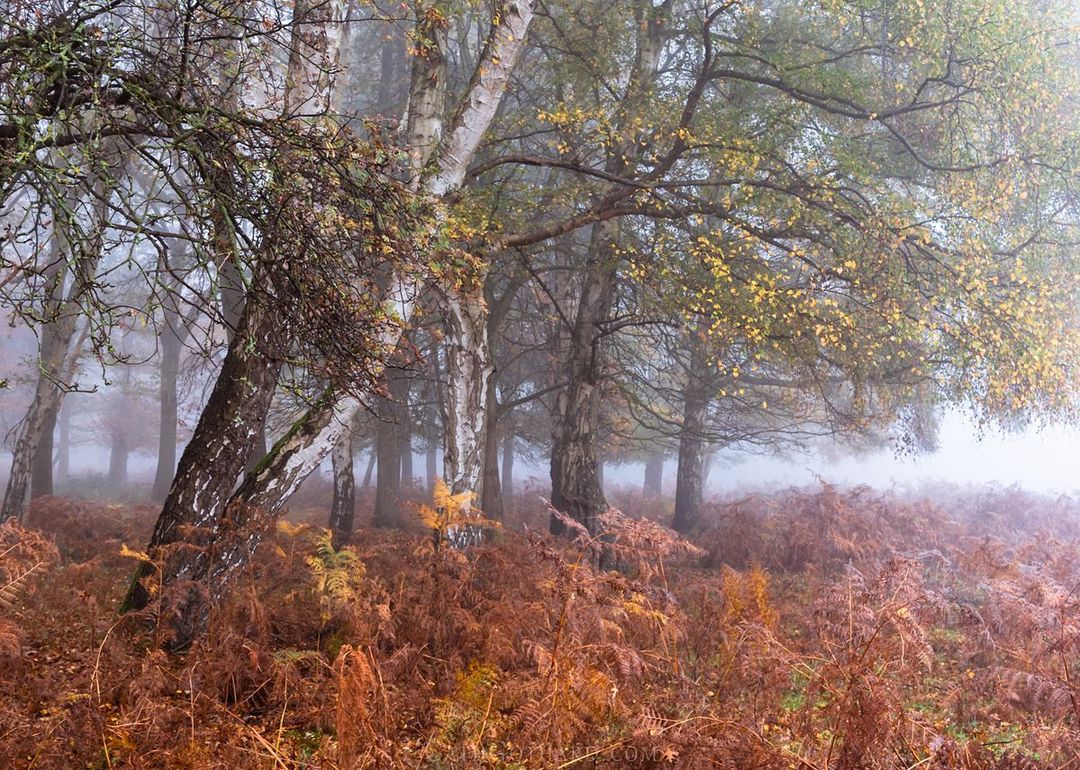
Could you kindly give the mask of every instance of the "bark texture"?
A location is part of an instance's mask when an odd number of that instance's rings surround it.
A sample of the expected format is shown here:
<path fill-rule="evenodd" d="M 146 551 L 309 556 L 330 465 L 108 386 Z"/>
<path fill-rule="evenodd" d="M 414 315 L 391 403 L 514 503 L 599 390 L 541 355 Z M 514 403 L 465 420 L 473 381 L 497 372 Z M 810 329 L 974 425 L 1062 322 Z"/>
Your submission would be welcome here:
<path fill-rule="evenodd" d="M 350 427 L 335 446 L 331 454 L 333 477 L 333 499 L 329 523 L 334 547 L 339 548 L 350 540 L 353 532 L 355 513 L 355 478 L 353 466 L 353 440 L 354 432 Z"/>
<path fill-rule="evenodd" d="M 454 494 L 478 490 L 484 459 L 486 402 L 493 366 L 488 338 L 486 306 L 481 289 L 470 292 L 456 292 L 445 297 L 443 307 L 446 328 L 447 402 L 444 448 L 444 475 L 447 485 Z"/>
<path fill-rule="evenodd" d="M 145 582 L 156 569 L 173 632 L 171 647 L 184 649 L 204 626 L 210 604 L 218 593 L 207 581 L 240 565 L 238 554 L 248 554 L 237 546 L 229 502 L 236 483 L 259 440 L 280 372 L 280 340 L 289 334 L 273 306 L 276 298 L 263 288 L 272 284 L 269 275 L 258 270 L 251 283 L 259 290 L 249 292 L 219 376 L 180 463 L 151 538 L 149 553 L 161 566 L 146 561 L 137 572 L 122 609 L 141 609 L 151 598 Z M 325 2 L 298 2 L 293 9 L 299 23 L 294 25 L 284 95 L 285 116 L 325 113 L 330 106 L 330 81 L 337 59 L 341 36 L 342 5 L 340 0 Z M 212 224 L 216 263 L 226 269 L 240 265 L 232 220 L 220 207 Z M 206 180 L 226 201 L 230 199 L 232 180 L 225 171 Z M 299 485 L 287 464 L 279 478 L 268 482 L 257 491 L 276 491 L 280 484 Z M 259 479 L 261 464 L 248 476 Z M 339 430 L 327 450 L 337 441 Z"/>
<path fill-rule="evenodd" d="M 603 365 L 601 342 L 612 304 L 619 261 L 617 219 L 594 223 L 580 291 L 577 311 L 563 364 L 565 387 L 556 400 L 551 463 L 552 506 L 595 532 L 599 515 L 608 507 L 603 489 L 602 471 L 596 456 L 596 444 L 600 418 L 600 386 Z M 635 6 L 638 37 L 634 60 L 624 95 L 615 112 L 614 122 L 623 141 L 622 146 L 613 147 L 605 164 L 605 171 L 615 176 L 633 175 L 635 163 L 649 143 L 636 140 L 635 123 L 638 109 L 655 85 L 670 3 L 659 6 L 643 2 Z M 565 526 L 553 515 L 550 524 L 551 533 L 562 534 Z"/>
<path fill-rule="evenodd" d="M 680 434 L 674 517 L 672 528 L 681 533 L 688 533 L 700 526 L 703 497 L 704 476 L 707 444 L 705 434 L 707 412 L 711 397 L 711 379 L 708 372 L 706 355 L 702 345 L 691 340 L 691 358 L 684 398 L 682 428 Z"/>
<path fill-rule="evenodd" d="M 267 307 L 270 298 L 256 293 L 246 304 L 243 317 L 206 406 L 181 459 L 149 544 L 151 554 L 163 561 L 158 579 L 167 586 L 196 579 L 209 555 L 206 549 L 221 524 L 225 507 L 255 443 L 261 425 L 265 420 L 280 368 L 273 341 L 278 331 L 278 316 Z M 124 604 L 126 609 L 142 609 L 150 598 L 145 586 L 136 579 Z M 193 619 L 178 611 L 177 637 L 180 647 L 190 641 L 188 623 Z M 182 609 L 201 587 L 191 585 L 186 596 L 173 597 Z M 149 576 L 154 568 L 145 563 L 137 578 Z M 183 542 L 186 547 L 173 547 Z"/>
<path fill-rule="evenodd" d="M 449 287 L 441 296 L 447 346 L 447 405 L 444 447 L 444 477 L 452 493 L 478 492 L 485 461 L 485 419 L 488 415 L 485 403 L 494 366 L 491 354 L 485 293 L 486 275 L 481 268 L 459 285 Z M 495 115 L 523 46 L 526 33 L 533 17 L 535 0 L 505 0 L 497 5 L 491 27 L 465 97 L 451 123 L 452 127 L 435 158 L 437 171 L 425 186 L 434 196 L 443 196 L 463 183 L 468 166 Z"/>
<path fill-rule="evenodd" d="M 596 437 L 601 417 L 600 403 L 603 368 L 601 345 L 604 325 L 610 313 L 618 262 L 615 242 L 617 223 L 605 222 L 594 225 L 585 271 L 585 278 L 563 368 L 566 384 L 556 401 L 551 459 L 552 506 L 595 532 L 598 517 L 607 507 L 596 455 Z M 561 534 L 565 527 L 554 515 L 551 520 L 551 532 Z"/>
<path fill-rule="evenodd" d="M 222 259 L 218 269 L 218 295 L 227 342 L 231 343 L 239 327 L 243 315 L 247 292 L 247 283 L 243 272 L 237 264 L 234 237 L 230 234 L 220 238 L 217 252 Z M 246 463 L 245 470 L 253 471 L 267 452 L 267 439 L 265 423 L 259 430 L 254 447 Z M 224 231 L 229 232 L 231 225 L 221 218 L 214 222 L 215 232 Z M 217 183 L 222 190 L 231 189 L 232 181 L 221 180 Z"/>
<path fill-rule="evenodd" d="M 226 488 L 205 480 L 210 468 L 232 479 L 252 447 L 251 435 L 237 436 L 238 443 L 216 447 L 216 453 L 208 453 L 201 447 L 184 452 L 177 478 L 185 471 L 194 478 L 183 486 L 200 489 L 198 520 L 213 524 L 209 542 L 179 570 L 167 563 L 161 579 L 169 590 L 186 589 L 175 616 L 175 647 L 185 647 L 204 626 L 211 604 L 227 590 L 230 579 L 248 559 L 272 525 L 285 501 L 333 448 L 362 404 L 357 398 L 328 390 L 273 447 L 230 498 Z M 433 164 L 421 160 L 424 171 L 417 175 L 416 188 L 438 197 L 453 191 L 460 183 L 500 101 L 532 14 L 533 2 L 508 2 L 497 5 L 497 21 L 488 37 L 503 34 L 496 54 L 477 65 L 488 73 L 475 75 L 452 124 L 451 137 L 454 156 Z M 433 84 L 422 65 L 418 74 L 417 63 L 427 61 L 422 55 L 414 58 L 412 94 L 407 136 L 411 151 L 416 149 L 415 137 L 425 133 L 435 140 L 440 134 L 442 103 L 437 91 L 446 87 L 437 77 Z M 251 385 L 260 390 L 237 397 L 211 398 L 199 423 L 220 425 L 236 418 L 236 405 L 264 413 L 274 386 L 269 377 Z M 417 290 L 411 278 L 396 275 L 390 282 L 388 310 L 404 320 L 409 319 Z M 154 542 L 176 541 L 183 517 L 166 502 Z M 124 604 L 130 608 L 144 605 L 149 596 L 137 580 Z M 236 388 L 229 370 L 240 362 L 227 360 L 221 376 L 223 389 Z M 429 103 L 439 105 L 437 110 L 422 107 L 429 94 L 416 92 L 424 89 L 436 89 Z M 394 349 L 398 334 L 380 341 L 385 349 Z M 341 39 L 339 30 L 322 39 L 329 42 Z M 254 419 L 248 425 L 261 425 L 262 419 Z M 244 318 L 253 314 L 249 303 Z M 252 371 L 254 375 L 270 374 L 266 371 Z M 513 34 L 501 33 L 512 25 Z M 238 350 L 232 358 L 243 358 Z"/>
<path fill-rule="evenodd" d="M 286 76 L 285 113 L 287 117 L 324 115 L 330 110 L 334 96 L 333 81 L 337 68 L 344 28 L 344 0 L 298 0 L 294 6 L 294 22 Z"/>

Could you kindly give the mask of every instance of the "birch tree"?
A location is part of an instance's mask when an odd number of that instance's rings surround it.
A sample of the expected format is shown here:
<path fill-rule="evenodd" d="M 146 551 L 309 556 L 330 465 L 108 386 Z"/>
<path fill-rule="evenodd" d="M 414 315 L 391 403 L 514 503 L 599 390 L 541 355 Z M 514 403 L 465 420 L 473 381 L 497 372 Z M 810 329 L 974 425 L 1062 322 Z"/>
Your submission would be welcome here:
<path fill-rule="evenodd" d="M 210 531 L 200 556 L 168 560 L 155 578 L 166 588 L 176 583 L 191 587 L 179 598 L 174 645 L 185 646 L 205 621 L 209 599 L 220 596 L 230 575 L 246 562 L 280 508 L 305 477 L 329 454 L 362 403 L 356 394 L 339 395 L 333 387 L 319 397 L 313 406 L 273 448 L 230 499 L 220 477 L 235 478 L 236 446 L 243 452 L 249 442 L 244 436 L 224 438 L 214 426 L 229 410 L 212 397 L 199 423 L 208 422 L 204 444 L 196 427 L 189 473 L 203 480 L 189 485 L 179 481 L 186 462 L 182 458 L 173 492 L 188 488 L 199 498 L 184 506 L 166 504 L 150 545 L 156 553 L 181 539 L 181 526 L 188 522 Z M 414 189 L 438 200 L 451 194 L 465 178 L 465 172 L 495 114 L 533 15 L 531 2 L 506 2 L 499 6 L 489 34 L 489 58 L 483 60 L 442 142 L 433 143 L 441 135 L 439 114 L 432 110 L 426 89 L 441 90 L 443 78 L 435 30 L 440 23 L 437 11 L 421 7 L 419 27 L 433 38 L 424 42 L 414 60 L 412 97 L 414 106 L 408 122 L 410 154 L 414 159 Z M 224 400 L 265 414 L 264 395 L 273 377 L 254 383 L 244 352 L 231 347 L 219 383 L 253 383 L 253 390 Z M 386 315 L 401 322 L 408 319 L 420 287 L 413 276 L 395 273 L 386 284 Z M 146 579 L 152 570 L 143 567 L 125 604 L 129 608 L 143 607 L 149 598 Z M 377 350 L 393 350 L 402 331 L 394 323 L 374 341 Z M 297 44 L 335 45 L 340 35 L 330 32 Z M 337 58 L 320 49 L 315 56 L 291 57 L 292 62 L 331 61 Z M 228 468 L 211 445 L 223 448 L 231 443 Z M 298 74 L 288 82 L 325 82 L 317 76 Z M 220 531 L 220 518 L 229 510 L 229 532 Z M 231 363 L 244 369 L 239 378 L 229 368 Z M 305 104 L 313 98 L 310 92 L 300 92 Z M 442 216 L 436 215 L 431 223 L 438 228 Z M 242 419 L 233 423 L 254 424 L 257 420 Z M 214 464 L 219 474 L 211 478 Z"/>

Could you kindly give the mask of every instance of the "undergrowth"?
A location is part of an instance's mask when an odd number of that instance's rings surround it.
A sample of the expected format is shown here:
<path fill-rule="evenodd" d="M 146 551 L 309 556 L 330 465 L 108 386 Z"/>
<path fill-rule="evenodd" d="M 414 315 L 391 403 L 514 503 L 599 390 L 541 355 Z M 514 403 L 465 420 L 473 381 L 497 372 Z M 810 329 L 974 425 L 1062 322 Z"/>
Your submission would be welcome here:
<path fill-rule="evenodd" d="M 114 506 L 56 498 L 35 501 L 29 527 L 0 526 L 0 766 L 30 768 L 694 768 L 840 770 L 1007 770 L 1080 767 L 1080 564 L 1076 548 L 1080 511 L 1069 499 L 1047 500 L 1011 490 L 937 496 L 938 503 L 825 486 L 817 490 L 710 503 L 711 529 L 688 543 L 653 522 L 611 512 L 602 518 L 607 535 L 556 541 L 509 521 L 487 541 L 464 550 L 445 547 L 429 508 L 407 533 L 360 529 L 349 546 L 335 549 L 316 509 L 282 524 L 211 619 L 209 633 L 182 658 L 163 653 L 140 617 L 118 618 L 116 609 L 154 516 L 153 506 Z M 519 500 L 522 521 L 542 521 L 548 513 L 542 501 Z"/>

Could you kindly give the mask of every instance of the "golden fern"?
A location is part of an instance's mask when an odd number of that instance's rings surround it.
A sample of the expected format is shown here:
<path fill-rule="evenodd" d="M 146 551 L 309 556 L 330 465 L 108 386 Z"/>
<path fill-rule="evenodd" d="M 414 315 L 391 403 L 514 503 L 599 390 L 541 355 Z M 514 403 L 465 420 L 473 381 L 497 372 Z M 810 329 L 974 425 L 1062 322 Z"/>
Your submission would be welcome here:
<path fill-rule="evenodd" d="M 28 566 L 22 571 L 10 577 L 5 584 L 0 585 L 0 606 L 8 610 L 13 606 L 21 591 L 28 583 L 30 577 L 49 563 L 48 559 L 42 559 L 37 562 Z"/>
<path fill-rule="evenodd" d="M 314 538 L 314 553 L 305 559 L 315 580 L 315 588 L 324 603 L 335 606 L 354 601 L 358 598 L 361 582 L 366 574 L 364 564 L 349 545 L 336 550 L 332 543 L 332 532 L 328 529 L 320 529 Z"/>
<path fill-rule="evenodd" d="M 444 543 L 468 545 L 476 539 L 472 534 L 484 530 L 496 530 L 500 528 L 500 524 L 481 515 L 480 511 L 471 505 L 476 493 L 469 491 L 453 494 L 442 479 L 435 479 L 432 505 L 422 504 L 418 505 L 418 514 L 422 522 L 431 530 L 436 550 Z"/>
<path fill-rule="evenodd" d="M 39 532 L 24 528 L 13 520 L 0 525 L 0 607 L 11 609 L 22 594 L 29 589 L 31 577 L 56 561 L 58 554 L 54 545 Z"/>

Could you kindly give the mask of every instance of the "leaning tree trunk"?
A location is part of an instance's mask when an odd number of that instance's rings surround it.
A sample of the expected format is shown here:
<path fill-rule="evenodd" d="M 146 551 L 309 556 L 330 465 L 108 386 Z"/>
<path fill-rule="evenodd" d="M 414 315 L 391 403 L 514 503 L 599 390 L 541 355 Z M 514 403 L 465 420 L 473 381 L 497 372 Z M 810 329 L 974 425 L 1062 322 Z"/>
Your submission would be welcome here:
<path fill-rule="evenodd" d="M 363 405 L 354 395 L 340 395 L 330 388 L 279 440 L 224 505 L 220 501 L 220 488 L 208 489 L 208 502 L 216 511 L 219 525 L 204 559 L 193 560 L 192 569 L 164 571 L 163 582 L 167 589 L 184 579 L 191 587 L 174 614 L 175 646 L 186 646 L 204 626 L 212 602 L 223 595 L 231 579 L 248 560 L 272 525 L 286 500 L 331 451 L 351 419 Z M 416 187 L 440 199 L 461 186 L 467 170 L 497 110 L 532 19 L 535 0 L 502 0 L 496 7 L 496 14 L 485 50 L 439 152 L 420 175 Z M 392 280 L 392 312 L 402 319 L 409 319 L 416 289 L 413 280 L 402 275 Z M 232 416 L 226 399 L 207 404 L 202 418 L 213 423 Z M 124 606 L 144 606 L 149 596 L 137 580 Z M 221 459 L 201 453 L 197 465 L 212 466 Z M 244 446 L 221 450 L 231 468 L 235 463 L 232 457 Z M 429 74 L 414 67 L 413 81 L 425 80 Z M 397 336 L 379 341 L 385 349 L 392 349 L 397 340 Z M 168 520 L 174 518 L 163 511 L 161 525 L 176 532 Z M 337 34 L 325 36 L 324 42 L 337 42 Z"/>
<path fill-rule="evenodd" d="M 153 574 L 164 588 L 173 590 L 166 612 L 174 632 L 171 647 L 185 648 L 206 621 L 210 597 L 204 581 L 211 560 L 220 556 L 212 547 L 220 529 L 227 525 L 227 504 L 239 478 L 261 438 L 281 367 L 278 340 L 287 339 L 289 332 L 275 303 L 287 301 L 287 297 L 276 298 L 263 286 L 273 286 L 272 276 L 261 272 L 275 269 L 274 260 L 266 260 L 251 279 L 252 290 L 245 293 L 243 312 L 235 327 L 221 371 L 194 432 L 182 456 L 150 541 L 149 553 L 159 564 L 143 562 L 122 605 L 125 610 L 143 608 L 151 598 L 146 582 Z M 329 106 L 329 79 L 336 66 L 341 35 L 342 5 L 339 0 L 318 3 L 296 2 L 284 93 L 284 115 L 324 114 Z M 226 272 L 222 285 L 240 283 L 239 260 L 232 223 L 222 207 L 234 191 L 231 176 L 224 171 L 206 177 L 218 204 L 211 206 L 215 261 Z M 236 295 L 230 294 L 223 305 L 224 314 L 236 309 Z"/>
<path fill-rule="evenodd" d="M 221 523 L 222 514 L 265 421 L 281 365 L 272 342 L 282 331 L 277 313 L 272 310 L 273 299 L 259 292 L 250 296 L 208 402 L 182 456 L 149 545 L 150 555 L 162 562 L 156 579 L 165 585 L 178 585 L 202 572 L 208 554 L 206 548 Z M 194 617 L 186 615 L 184 609 L 200 601 L 201 587 L 190 584 L 177 596 L 169 598 L 176 603 L 176 635 L 180 647 L 190 641 Z M 139 570 L 124 603 L 124 609 L 142 609 L 151 597 L 143 580 L 155 572 L 154 566 L 147 561 Z"/>
<path fill-rule="evenodd" d="M 246 298 L 246 292 L 244 275 L 233 259 L 229 257 L 223 259 L 219 265 L 218 274 L 219 285 L 218 290 L 219 300 L 227 343 L 231 343 L 242 319 Z M 268 445 L 265 422 L 260 428 L 252 451 L 246 462 L 245 470 L 251 472 L 266 454 Z M 223 238 L 216 248 L 223 254 L 232 254 L 234 246 L 231 238 Z M 231 225 L 221 219 L 219 214 L 218 220 L 214 222 L 215 232 L 220 228 L 228 231 Z M 231 189 L 232 181 L 220 180 L 219 184 L 225 189 Z"/>
<path fill-rule="evenodd" d="M 250 473 L 229 503 L 239 510 L 233 521 L 236 529 L 246 529 L 250 534 L 222 550 L 225 555 L 218 557 L 211 586 L 215 592 L 222 591 L 230 575 L 249 557 L 283 505 L 307 475 L 322 462 L 340 436 L 343 422 L 349 420 L 362 406 L 354 396 L 340 396 L 329 390 L 271 450 L 256 472 Z M 433 162 L 423 164 L 417 188 L 433 196 L 443 197 L 460 187 L 467 169 L 496 112 L 533 17 L 534 0 L 503 0 L 497 7 L 496 22 L 488 34 L 487 55 L 482 57 L 453 125 Z M 409 319 L 418 287 L 409 280 L 394 280 L 389 303 L 397 317 Z M 441 88 L 443 62 L 432 65 L 424 56 L 414 58 L 413 83 L 426 82 L 433 88 Z M 418 146 L 438 135 L 437 110 L 419 121 L 415 131 L 410 127 L 409 146 Z M 397 341 L 397 336 L 379 341 L 389 350 Z M 428 147 L 421 157 L 428 158 L 433 147 Z"/>
<path fill-rule="evenodd" d="M 643 488 L 643 495 L 647 498 L 656 498 L 660 496 L 662 492 L 663 474 L 665 457 L 663 453 L 659 452 L 650 452 L 647 457 L 645 466 Z"/>
<path fill-rule="evenodd" d="M 597 517 L 607 508 L 596 453 L 597 433 L 601 417 L 600 403 L 603 368 L 601 345 L 604 324 L 608 317 L 613 297 L 618 259 L 615 246 L 617 226 L 609 221 L 594 225 L 575 324 L 570 336 L 564 371 L 566 384 L 556 403 L 551 462 L 552 506 L 595 532 L 597 528 Z M 550 527 L 553 534 L 561 534 L 566 527 L 553 515 Z"/>
<path fill-rule="evenodd" d="M 335 549 L 339 548 L 350 540 L 353 532 L 355 512 L 355 478 L 353 464 L 354 431 L 350 427 L 335 446 L 331 453 L 333 477 L 333 498 L 329 523 Z"/>
<path fill-rule="evenodd" d="M 673 529 L 681 533 L 691 532 L 700 525 L 707 443 L 705 434 L 707 411 L 712 396 L 704 349 L 700 342 L 691 339 L 691 357 L 687 383 L 684 392 L 683 420 L 680 434 Z"/>
<path fill-rule="evenodd" d="M 484 292 L 485 270 L 481 268 L 458 286 L 450 287 L 440 295 L 447 340 L 447 421 L 444 427 L 444 477 L 452 493 L 476 492 L 483 468 L 485 405 L 488 382 L 493 370 L 488 338 L 487 309 Z M 493 22 L 461 108 L 457 113 L 451 130 L 440 144 L 435 159 L 435 172 L 424 179 L 423 188 L 432 195 L 441 197 L 462 185 L 469 164 L 490 124 L 505 90 L 533 15 L 535 0 L 504 0 L 496 6 Z"/>
<path fill-rule="evenodd" d="M 59 391 L 51 381 L 41 374 L 33 400 L 20 425 L 18 435 L 13 452 L 13 459 L 2 509 L 0 509 L 0 520 L 22 517 L 25 509 L 26 495 L 30 482 L 32 463 L 36 447 L 40 442 L 50 415 L 55 410 L 59 400 Z"/>

